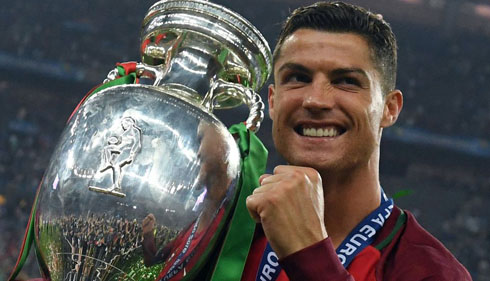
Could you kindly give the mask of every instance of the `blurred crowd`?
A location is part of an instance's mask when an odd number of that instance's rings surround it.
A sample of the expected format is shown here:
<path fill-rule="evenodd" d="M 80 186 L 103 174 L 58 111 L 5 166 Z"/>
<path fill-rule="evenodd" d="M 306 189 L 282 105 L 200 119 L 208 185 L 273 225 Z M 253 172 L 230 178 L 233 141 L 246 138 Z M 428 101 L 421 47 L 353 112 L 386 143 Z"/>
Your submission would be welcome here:
<path fill-rule="evenodd" d="M 406 102 L 401 121 L 403 125 L 411 126 L 447 135 L 468 136 L 485 139 L 490 139 L 490 115 L 486 112 L 490 105 L 489 91 L 485 86 L 490 76 L 490 50 L 488 46 L 490 38 L 485 38 L 478 34 L 461 31 L 442 32 L 436 28 L 429 29 L 422 25 L 418 26 L 389 19 L 398 38 L 399 44 L 399 61 L 400 69 L 398 85 L 404 91 Z M 0 13 L 0 25 L 9 27 L 3 33 L 3 40 L 0 40 L 0 51 L 9 55 L 42 61 L 57 62 L 73 67 L 84 68 L 90 77 L 102 79 L 115 63 L 131 60 L 139 60 L 139 34 L 142 21 L 147 9 L 154 1 L 149 0 L 141 1 L 136 5 L 130 0 L 117 1 L 117 5 L 102 1 L 78 1 L 68 5 L 61 0 L 47 1 L 26 4 L 26 0 L 9 3 Z M 232 4 L 225 1 L 215 1 L 238 11 L 256 25 L 273 47 L 282 19 L 288 14 L 290 7 L 271 1 L 263 1 L 254 0 L 250 3 L 242 0 Z M 253 4 L 261 9 L 248 9 Z M 270 13 L 271 9 L 278 12 Z"/>
<path fill-rule="evenodd" d="M 117 62 L 137 59 L 129 56 L 138 54 L 138 41 L 139 29 L 146 10 L 154 1 L 139 1 L 137 6 L 134 1 L 124 0 L 115 2 L 95 1 L 78 1 L 68 4 L 62 0 L 34 2 L 28 1 L 20 1 L 12 2 L 5 6 L 0 13 L 0 25 L 6 27 L 2 34 L 3 40 L 0 40 L 0 50 L 16 56 L 50 62 L 58 62 L 75 67 L 81 67 L 95 71 L 108 71 L 107 67 Z"/>
<path fill-rule="evenodd" d="M 401 125 L 420 128 L 436 133 L 452 136 L 472 137 L 486 140 L 490 140 L 490 115 L 487 110 L 490 106 L 490 91 L 486 85 L 490 80 L 490 50 L 488 46 L 490 38 L 483 38 L 475 34 L 459 34 L 453 37 L 434 31 L 424 31 L 424 26 L 416 27 L 411 26 L 412 32 L 399 32 L 399 72 L 398 83 L 404 94 L 405 104 L 400 121 Z"/>
<path fill-rule="evenodd" d="M 391 20 L 400 45 L 398 83 L 404 93 L 405 105 L 398 126 L 417 128 L 442 135 L 478 139 L 490 142 L 490 90 L 486 86 L 490 81 L 490 39 L 474 34 L 454 31 L 453 36 L 425 26 L 406 26 L 402 23 Z M 68 4 L 60 0 L 34 2 L 22 0 L 10 2 L 0 12 L 0 26 L 9 26 L 2 34 L 0 53 L 38 61 L 51 61 L 85 69 L 101 80 L 117 61 L 138 60 L 139 29 L 144 14 L 153 1 L 138 1 L 124 0 L 113 3 L 105 1 L 78 1 Z M 56 81 L 12 81 L 8 78 L 0 78 L 0 280 L 5 279 L 15 264 L 36 190 L 66 120 L 77 102 L 89 88 L 80 85 L 69 95 L 55 87 Z M 398 174 L 382 173 L 382 184 L 391 194 L 408 189 L 411 194 L 394 201 L 414 212 L 424 226 L 443 242 L 470 271 L 475 281 L 490 280 L 489 210 L 484 204 L 490 197 L 490 178 L 484 170 L 460 164 L 456 154 L 447 165 L 421 163 L 414 157 L 405 159 L 409 164 Z M 246 1 L 230 2 L 218 1 L 238 11 L 256 25 L 273 47 L 281 20 L 290 12 L 287 6 L 282 7 L 276 2 L 253 0 L 261 9 L 246 9 L 251 4 Z M 22 275 L 34 277 L 39 275 L 31 258 Z M 387 149 L 386 153 L 396 155 L 396 147 Z M 270 138 L 269 132 L 261 131 L 262 138 Z M 395 166 L 400 163 L 390 159 L 389 165 Z M 434 151 L 434 158 L 440 157 L 441 152 Z M 273 8 L 278 13 L 270 13 Z"/>
<path fill-rule="evenodd" d="M 47 164 L 63 122 L 58 119 L 63 117 L 51 114 L 44 99 L 45 93 L 37 91 L 37 98 L 33 97 L 30 89 L 12 91 L 9 82 L 2 81 L 0 89 L 0 106 L 2 113 L 0 121 L 0 176 L 0 228 L 2 232 L 0 240 L 0 279 L 4 279 L 14 265 L 18 254 L 36 190 Z M 18 98 L 21 94 L 25 98 L 23 102 Z M 35 100 L 41 100 L 39 104 L 34 103 Z M 49 126 L 57 123 L 56 127 Z"/>

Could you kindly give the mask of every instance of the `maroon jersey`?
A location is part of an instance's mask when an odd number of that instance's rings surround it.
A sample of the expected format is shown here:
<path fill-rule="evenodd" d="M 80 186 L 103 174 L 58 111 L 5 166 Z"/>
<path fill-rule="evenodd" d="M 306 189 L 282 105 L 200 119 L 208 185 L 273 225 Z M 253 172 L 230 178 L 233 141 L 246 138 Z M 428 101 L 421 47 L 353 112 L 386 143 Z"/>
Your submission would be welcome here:
<path fill-rule="evenodd" d="M 326 239 L 293 254 L 279 261 L 283 269 L 276 280 L 280 281 L 293 280 L 332 280 L 341 281 L 345 280 L 368 281 L 394 280 L 401 281 L 434 280 L 454 280 L 462 281 L 471 280 L 469 273 L 445 247 L 435 238 L 420 226 L 411 213 L 394 208 L 392 214 L 378 234 L 374 243 L 366 248 L 356 256 L 346 270 L 342 265 L 329 238 Z M 267 242 L 261 229 L 256 232 L 241 281 L 269 280 L 266 274 L 258 275 L 257 271 Z"/>

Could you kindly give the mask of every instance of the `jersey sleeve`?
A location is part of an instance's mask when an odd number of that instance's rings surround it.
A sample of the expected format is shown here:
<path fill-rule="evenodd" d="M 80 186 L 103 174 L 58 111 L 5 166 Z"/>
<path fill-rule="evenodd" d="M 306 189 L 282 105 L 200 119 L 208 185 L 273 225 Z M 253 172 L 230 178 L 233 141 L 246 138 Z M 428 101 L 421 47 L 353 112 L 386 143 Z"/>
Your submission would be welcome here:
<path fill-rule="evenodd" d="M 319 280 L 354 281 L 354 279 L 340 262 L 338 257 L 334 249 L 330 237 L 323 240 L 290 255 L 284 258 L 279 261 L 281 266 L 285 271 L 288 277 L 292 281 L 308 280 L 313 281 Z"/>

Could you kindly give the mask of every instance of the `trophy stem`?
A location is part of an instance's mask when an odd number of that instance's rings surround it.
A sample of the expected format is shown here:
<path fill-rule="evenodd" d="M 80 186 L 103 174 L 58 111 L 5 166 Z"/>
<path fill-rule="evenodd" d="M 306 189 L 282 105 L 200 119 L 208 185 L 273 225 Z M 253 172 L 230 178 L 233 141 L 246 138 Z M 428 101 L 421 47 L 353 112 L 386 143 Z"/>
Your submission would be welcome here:
<path fill-rule="evenodd" d="M 160 84 L 178 84 L 183 85 L 199 94 L 200 96 L 204 96 L 210 88 L 211 84 L 215 81 L 218 74 L 224 67 L 218 62 L 214 56 L 196 48 L 187 47 L 179 50 L 171 60 Z"/>

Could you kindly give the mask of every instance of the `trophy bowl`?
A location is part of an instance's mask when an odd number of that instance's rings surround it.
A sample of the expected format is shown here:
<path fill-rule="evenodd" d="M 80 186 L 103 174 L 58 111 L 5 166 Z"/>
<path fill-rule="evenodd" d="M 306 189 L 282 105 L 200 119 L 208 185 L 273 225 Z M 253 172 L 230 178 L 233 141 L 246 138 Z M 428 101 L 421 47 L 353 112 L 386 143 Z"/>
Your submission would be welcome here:
<path fill-rule="evenodd" d="M 246 104 L 251 112 L 245 123 L 250 130 L 257 130 L 263 117 L 263 103 L 256 92 L 266 81 L 271 69 L 271 55 L 267 43 L 259 32 L 241 16 L 221 6 L 201 0 L 178 1 L 170 0 L 156 2 L 149 10 L 143 22 L 141 41 L 142 62 L 137 64 L 136 73 L 139 83 L 108 87 L 89 96 L 72 116 L 63 132 L 40 185 L 34 208 L 34 230 L 39 262 L 47 269 L 44 275 L 54 281 L 71 280 L 165 280 L 196 279 L 223 235 L 223 230 L 235 203 L 240 172 L 240 154 L 235 140 L 222 123 L 211 113 L 215 109 L 224 109 Z M 116 79 L 112 71 L 105 82 Z"/>

